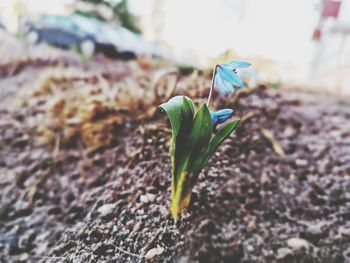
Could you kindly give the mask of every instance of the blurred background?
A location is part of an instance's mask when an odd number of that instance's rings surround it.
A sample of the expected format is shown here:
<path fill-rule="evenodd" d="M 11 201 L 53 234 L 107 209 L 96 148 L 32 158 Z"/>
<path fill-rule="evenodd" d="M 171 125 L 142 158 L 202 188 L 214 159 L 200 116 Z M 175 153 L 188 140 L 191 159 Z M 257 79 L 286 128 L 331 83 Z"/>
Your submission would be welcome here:
<path fill-rule="evenodd" d="M 315 89 L 336 94 L 350 94 L 350 87 L 350 0 L 215 0 L 210 1 L 196 0 L 78 0 L 0 0 L 0 26 L 6 31 L 16 36 L 22 41 L 31 45 L 47 43 L 60 47 L 68 47 L 79 51 L 87 57 L 98 52 L 113 58 L 124 58 L 151 57 L 163 59 L 177 64 L 194 66 L 203 69 L 211 67 L 213 64 L 231 59 L 242 59 L 253 62 L 255 73 L 248 73 L 258 82 L 269 82 L 276 85 L 285 85 L 307 89 Z M 4 58 L 8 54 L 0 54 Z"/>

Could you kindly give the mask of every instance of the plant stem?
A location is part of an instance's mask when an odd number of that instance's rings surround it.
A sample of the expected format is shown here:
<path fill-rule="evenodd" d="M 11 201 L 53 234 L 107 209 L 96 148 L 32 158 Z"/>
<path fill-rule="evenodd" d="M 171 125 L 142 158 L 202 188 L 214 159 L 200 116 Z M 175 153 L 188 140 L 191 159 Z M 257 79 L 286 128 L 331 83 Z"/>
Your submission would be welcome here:
<path fill-rule="evenodd" d="M 211 84 L 209 93 L 207 101 L 207 104 L 208 108 L 209 108 L 212 95 L 215 81 L 216 73 L 217 73 L 217 69 L 218 65 L 216 65 L 213 73 Z"/>

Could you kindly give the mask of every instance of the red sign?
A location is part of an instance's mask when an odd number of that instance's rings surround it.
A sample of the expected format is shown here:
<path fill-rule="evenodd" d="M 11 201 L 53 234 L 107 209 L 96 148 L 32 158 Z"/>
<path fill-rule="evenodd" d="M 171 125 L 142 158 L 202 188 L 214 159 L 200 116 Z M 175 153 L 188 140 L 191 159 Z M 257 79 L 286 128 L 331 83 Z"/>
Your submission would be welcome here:
<path fill-rule="evenodd" d="M 321 15 L 322 18 L 326 18 L 331 17 L 337 18 L 339 13 L 341 2 L 341 0 L 324 0 L 323 3 L 323 9 Z"/>

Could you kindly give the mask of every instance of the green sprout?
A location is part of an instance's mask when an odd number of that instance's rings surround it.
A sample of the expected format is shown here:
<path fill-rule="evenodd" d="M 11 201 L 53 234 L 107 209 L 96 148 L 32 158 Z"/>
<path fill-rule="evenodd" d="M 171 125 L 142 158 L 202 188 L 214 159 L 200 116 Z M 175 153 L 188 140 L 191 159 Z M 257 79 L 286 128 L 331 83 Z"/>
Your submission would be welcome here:
<path fill-rule="evenodd" d="M 247 67 L 251 64 L 246 62 L 234 61 L 228 63 L 217 65 L 214 70 L 212 82 L 207 103 L 203 103 L 197 112 L 195 109 L 192 101 L 189 97 L 183 96 L 176 96 L 172 98 L 167 102 L 160 105 L 160 108 L 166 112 L 172 128 L 172 140 L 170 148 L 172 171 L 171 214 L 176 221 L 182 210 L 188 207 L 191 198 L 192 190 L 202 169 L 207 165 L 208 161 L 225 139 L 229 137 L 239 123 L 240 119 L 233 120 L 224 125 L 216 132 L 217 125 L 223 123 L 233 116 L 233 109 L 223 109 L 216 112 L 210 111 L 208 107 L 214 87 L 220 94 L 226 94 L 233 93 L 235 87 L 243 87 L 243 84 L 236 74 L 236 68 Z"/>

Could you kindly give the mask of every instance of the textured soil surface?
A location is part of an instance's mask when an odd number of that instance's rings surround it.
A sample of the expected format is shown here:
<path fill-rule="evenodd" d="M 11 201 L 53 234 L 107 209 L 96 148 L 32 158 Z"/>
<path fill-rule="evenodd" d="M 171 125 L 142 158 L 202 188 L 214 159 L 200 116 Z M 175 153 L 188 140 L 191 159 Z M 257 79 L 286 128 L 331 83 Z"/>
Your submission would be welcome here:
<path fill-rule="evenodd" d="M 195 188 L 189 208 L 184 212 L 181 219 L 175 223 L 169 214 L 171 174 L 168 149 L 170 136 L 170 130 L 165 115 L 158 113 L 142 120 L 126 119 L 123 124 L 114 126 L 111 132 L 115 135 L 110 144 L 90 150 L 75 144 L 68 147 L 45 147 L 36 143 L 32 128 L 25 119 L 40 113 L 25 106 L 9 110 L 5 105 L 11 104 L 10 92 L 1 92 L 0 134 L 0 262 L 260 262 L 350 262 L 350 99 L 334 97 L 297 91 L 258 88 L 249 93 L 222 101 L 216 99 L 215 105 L 225 105 L 236 109 L 236 115 L 244 119 L 237 130 L 220 148 L 203 171 Z M 36 78 L 35 74 L 30 75 L 28 70 L 36 72 L 41 68 L 29 66 L 17 72 L 3 73 L 0 86 L 7 82 L 16 91 L 26 88 L 31 82 L 21 80 Z"/>

